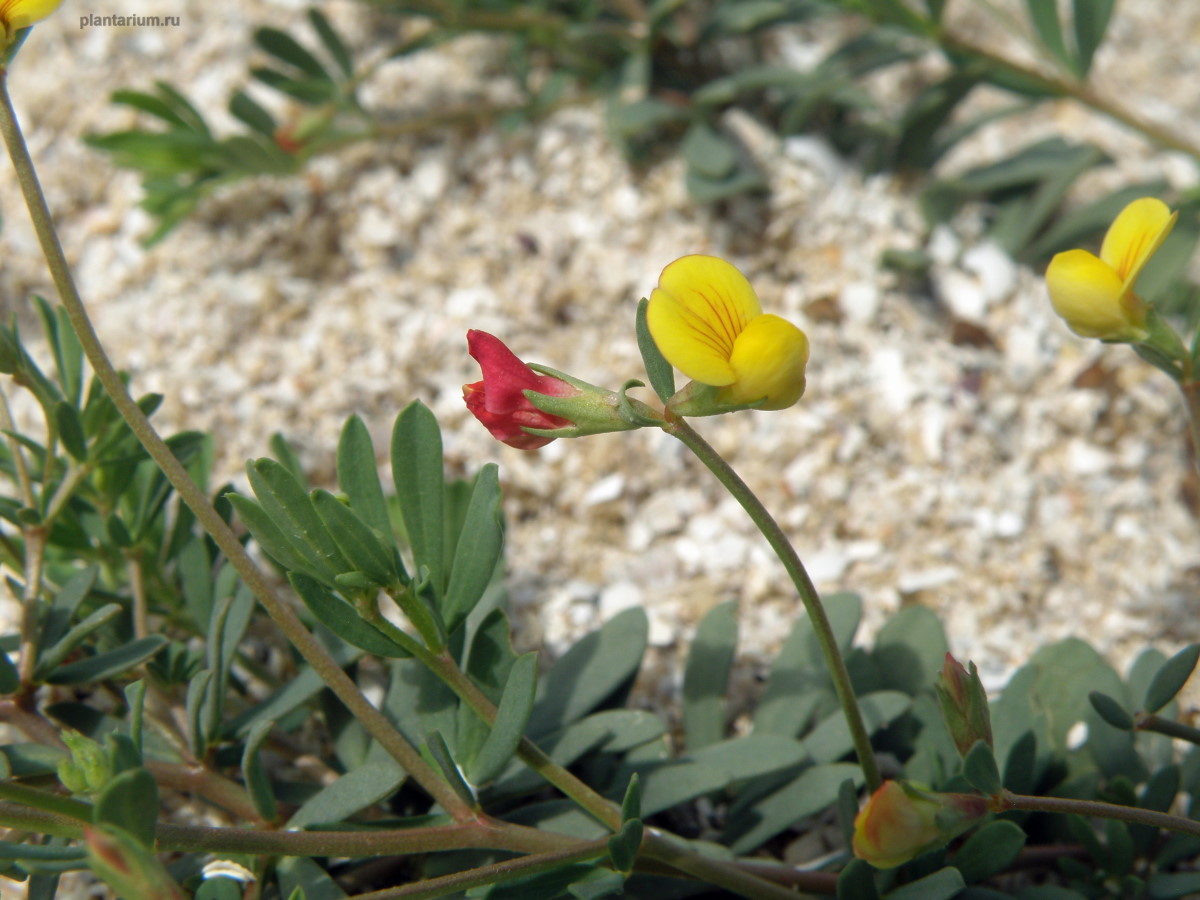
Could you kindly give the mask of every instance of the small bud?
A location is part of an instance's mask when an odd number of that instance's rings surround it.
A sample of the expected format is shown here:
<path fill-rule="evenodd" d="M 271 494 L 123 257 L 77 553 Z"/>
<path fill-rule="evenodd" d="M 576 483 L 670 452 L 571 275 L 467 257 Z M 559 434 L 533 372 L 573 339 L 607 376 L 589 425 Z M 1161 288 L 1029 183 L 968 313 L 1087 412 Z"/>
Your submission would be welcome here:
<path fill-rule="evenodd" d="M 989 747 L 993 746 L 989 708 L 986 694 L 974 663 L 969 661 L 969 672 L 947 652 L 943 669 L 935 687 L 940 703 L 945 724 L 960 754 L 964 756 L 977 741 L 984 741 Z"/>
<path fill-rule="evenodd" d="M 942 846 L 977 823 L 989 813 L 987 800 L 981 796 L 965 794 L 942 794 L 924 791 L 906 782 L 886 781 L 870 798 L 858 814 L 854 822 L 853 850 L 857 857 L 880 869 L 894 868 L 928 851 Z"/>
<path fill-rule="evenodd" d="M 474 330 L 468 332 L 469 353 L 481 364 L 483 381 L 463 386 L 464 400 L 469 410 L 499 440 L 518 449 L 538 449 L 558 437 L 573 437 L 627 430 L 638 427 L 620 412 L 621 396 L 543 366 L 532 368 L 523 362 L 499 339 L 485 332 Z"/>
<path fill-rule="evenodd" d="M 112 767 L 109 755 L 105 749 L 95 741 L 80 733 L 72 730 L 65 730 L 62 734 L 62 739 L 67 745 L 70 755 L 58 761 L 57 770 L 61 783 L 73 793 L 80 794 L 89 794 L 97 792 L 107 785 L 112 776 Z"/>

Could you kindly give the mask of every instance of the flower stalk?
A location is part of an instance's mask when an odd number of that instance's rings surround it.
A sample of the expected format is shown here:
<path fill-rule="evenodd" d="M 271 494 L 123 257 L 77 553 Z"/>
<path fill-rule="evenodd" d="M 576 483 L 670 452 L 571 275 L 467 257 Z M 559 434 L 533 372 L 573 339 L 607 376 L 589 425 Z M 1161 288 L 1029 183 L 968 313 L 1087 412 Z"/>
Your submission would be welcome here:
<path fill-rule="evenodd" d="M 778 523 L 755 494 L 723 457 L 683 419 L 676 416 L 669 416 L 662 429 L 680 440 L 716 477 L 745 510 L 780 560 L 796 588 L 812 625 L 846 719 L 867 787 L 872 793 L 880 787 L 882 780 L 851 680 L 831 625 L 819 595 L 797 553 Z"/>

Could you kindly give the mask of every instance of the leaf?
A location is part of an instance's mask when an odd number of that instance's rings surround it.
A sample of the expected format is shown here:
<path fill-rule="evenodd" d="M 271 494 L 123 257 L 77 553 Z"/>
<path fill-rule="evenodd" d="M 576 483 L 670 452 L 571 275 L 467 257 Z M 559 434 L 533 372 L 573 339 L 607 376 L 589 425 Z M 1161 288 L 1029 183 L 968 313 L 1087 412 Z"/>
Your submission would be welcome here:
<path fill-rule="evenodd" d="M 801 819 L 820 813 L 837 802 L 841 784 L 849 778 L 857 785 L 862 785 L 862 771 L 856 764 L 835 763 L 808 768 L 795 779 L 752 805 L 735 804 L 731 810 L 722 840 L 737 854 L 749 853 Z"/>
<path fill-rule="evenodd" d="M 1182 898 L 1193 897 L 1200 893 L 1200 872 L 1191 871 L 1187 872 L 1159 872 L 1151 873 L 1147 881 L 1147 896 L 1156 900 L 1171 900 L 1171 898 Z"/>
<path fill-rule="evenodd" d="M 1134 727 L 1134 722 L 1132 717 L 1118 701 L 1104 693 L 1097 691 L 1092 691 L 1088 696 L 1089 701 L 1097 713 L 1109 724 L 1115 728 L 1125 731 L 1132 731 Z"/>
<path fill-rule="evenodd" d="M 339 438 L 336 464 L 339 488 L 349 497 L 351 509 L 386 542 L 392 542 L 392 528 L 379 476 L 373 443 L 366 425 L 359 416 L 353 415 L 346 421 Z M 316 9 L 310 9 L 310 15 L 320 16 Z"/>
<path fill-rule="evenodd" d="M 844 713 L 839 709 L 826 718 L 806 736 L 804 742 L 813 760 L 819 763 L 832 762 L 852 751 L 853 744 Z M 900 691 L 883 690 L 869 693 L 858 698 L 865 726 L 869 734 L 888 724 L 910 708 L 913 699 Z"/>
<path fill-rule="evenodd" d="M 613 864 L 620 872 L 627 874 L 632 871 L 637 858 L 641 843 L 644 829 L 641 819 L 635 817 L 624 821 L 620 829 L 608 840 L 608 851 Z"/>
<path fill-rule="evenodd" d="M 1173 656 L 1158 670 L 1146 692 L 1143 707 L 1146 712 L 1155 713 L 1162 709 L 1179 693 L 1191 676 L 1200 657 L 1200 644 L 1191 644 Z"/>
<path fill-rule="evenodd" d="M 244 123 L 252 129 L 268 137 L 274 138 L 275 133 L 278 126 L 276 120 L 267 110 L 239 88 L 231 97 L 229 104 L 229 111 L 236 118 Z"/>
<path fill-rule="evenodd" d="M 341 822 L 394 794 L 406 778 L 406 774 L 394 760 L 387 758 L 368 762 L 341 776 L 308 799 L 289 819 L 286 828 L 299 829 L 319 823 L 333 824 Z"/>
<path fill-rule="evenodd" d="M 315 79 L 332 82 L 332 79 L 321 63 L 306 49 L 285 32 L 278 29 L 267 27 L 260 27 L 254 34 L 255 43 L 263 50 L 308 76 Z"/>
<path fill-rule="evenodd" d="M 1095 53 L 1103 40 L 1117 0 L 1073 0 L 1075 34 L 1078 56 L 1078 73 L 1081 78 L 1086 76 L 1090 70 Z"/>
<path fill-rule="evenodd" d="M 142 766 L 121 773 L 112 778 L 97 798 L 94 810 L 94 821 L 116 826 L 135 838 L 144 847 L 151 850 L 154 846 L 156 822 L 159 809 L 157 785 L 151 773 Z"/>
<path fill-rule="evenodd" d="M 332 582 L 333 574 L 317 560 L 310 559 L 297 550 L 283 530 L 276 524 L 259 503 L 250 498 L 231 492 L 224 495 L 252 536 L 266 554 L 286 572 L 300 572 L 315 578 Z"/>
<path fill-rule="evenodd" d="M 188 101 L 186 97 L 170 84 L 161 80 L 155 81 L 155 86 L 161 97 L 170 105 L 172 109 L 189 127 L 197 132 L 207 135 L 209 131 L 208 126 L 200 112 Z"/>
<path fill-rule="evenodd" d="M 800 615 L 774 662 L 754 718 L 754 733 L 764 732 L 789 736 L 795 736 L 808 730 L 814 717 L 837 703 L 815 632 L 807 616 Z M 838 646 L 843 654 L 847 652 L 862 616 L 862 602 L 856 594 L 842 593 L 825 597 L 826 610 Z"/>
<path fill-rule="evenodd" d="M 1064 38 L 1056 2 L 1044 0 L 1025 0 L 1025 5 L 1032 25 L 1042 46 L 1046 50 L 1066 69 L 1075 74 L 1081 74 L 1077 62 L 1068 51 Z"/>
<path fill-rule="evenodd" d="M 334 634 L 351 644 L 378 656 L 397 659 L 409 657 L 410 652 L 364 620 L 353 607 L 336 596 L 316 580 L 298 572 L 287 574 L 290 582 L 314 616 Z"/>
<path fill-rule="evenodd" d="M 396 557 L 392 547 L 385 545 L 379 534 L 365 523 L 351 508 L 326 490 L 318 489 L 310 494 L 312 505 L 334 539 L 352 570 L 360 571 L 381 587 L 401 589 L 400 576 L 393 564 Z"/>
<path fill-rule="evenodd" d="M 270 518 L 294 552 L 308 562 L 306 569 L 315 568 L 332 576 L 352 569 L 326 526 L 316 511 L 308 494 L 288 468 L 273 459 L 261 458 L 247 464 L 247 473 L 251 486 L 263 510 Z"/>
<path fill-rule="evenodd" d="M 1003 780 L 1004 787 L 1012 792 L 1020 794 L 1032 792 L 1038 780 L 1037 767 L 1037 743 L 1035 733 L 1031 730 L 1021 735 L 1011 746 L 1005 760 Z"/>
<path fill-rule="evenodd" d="M 991 747 L 986 742 L 979 740 L 970 748 L 963 760 L 963 775 L 972 786 L 986 796 L 992 796 L 1000 793 L 1002 786 L 998 767 Z"/>
<path fill-rule="evenodd" d="M 487 464 L 480 470 L 475 479 L 454 554 L 444 601 L 441 606 L 447 632 L 452 633 L 464 622 L 467 616 L 483 596 L 494 574 L 502 553 L 504 536 L 498 468 L 495 464 Z"/>
<path fill-rule="evenodd" d="M 34 671 L 34 680 L 43 681 L 58 670 L 66 658 L 90 636 L 122 612 L 122 607 L 115 603 L 109 603 L 97 609 L 74 626 L 58 641 L 40 652 Z"/>
<path fill-rule="evenodd" d="M 691 751 L 720 741 L 725 732 L 725 710 L 723 700 L 735 654 L 738 632 L 735 602 L 728 602 L 715 606 L 701 621 L 690 648 L 684 675 L 682 694 L 683 705 L 682 714 L 686 745 Z"/>
<path fill-rule="evenodd" d="M 332 58 L 347 78 L 352 78 L 354 74 L 354 68 L 352 59 L 348 50 L 325 16 L 317 8 L 309 8 L 308 15 L 310 22 L 322 43 Z"/>
<path fill-rule="evenodd" d="M 44 680 L 51 684 L 74 684 L 101 681 L 123 673 L 141 664 L 153 656 L 169 642 L 167 638 L 160 635 L 154 635 L 132 641 L 113 650 L 67 664 L 56 670 Z"/>
<path fill-rule="evenodd" d="M 543 689 L 529 721 L 528 734 L 535 740 L 552 731 L 574 722 L 593 710 L 636 675 L 645 651 L 648 634 L 648 621 L 644 610 L 635 606 L 616 615 L 598 631 L 586 635 L 571 647 L 550 670 L 542 681 Z"/>
<path fill-rule="evenodd" d="M 272 720 L 261 720 L 252 727 L 246 741 L 242 756 L 242 770 L 248 793 L 255 809 L 265 822 L 273 822 L 278 814 L 274 791 L 266 772 L 261 755 L 261 747 L 275 724 Z"/>
<path fill-rule="evenodd" d="M 1070 638 L 1037 649 L 1027 664 L 1015 672 L 1000 695 L 990 704 L 996 757 L 1006 759 L 1010 748 L 1027 731 L 1034 731 L 1040 762 L 1067 753 L 1067 735 L 1076 723 L 1083 720 L 1088 709 L 1087 696 L 1093 689 L 1116 696 L 1124 695 L 1124 686 L 1114 670 L 1095 650 L 1079 639 Z"/>
<path fill-rule="evenodd" d="M 472 783 L 478 785 L 492 781 L 503 769 L 515 753 L 525 732 L 525 728 L 532 710 L 537 681 L 537 652 L 530 652 L 518 658 L 512 666 L 497 712 L 495 722 L 486 741 L 469 768 L 469 776 Z"/>
<path fill-rule="evenodd" d="M 618 140 L 644 139 L 668 125 L 679 122 L 687 118 L 688 114 L 685 109 L 658 99 L 648 97 L 628 103 L 613 104 L 609 106 L 607 119 L 609 128 Z"/>
<path fill-rule="evenodd" d="M 207 703 L 208 705 L 213 678 L 212 670 L 205 669 L 196 674 L 189 682 L 186 697 L 185 708 L 191 752 L 195 758 L 204 758 L 209 742 L 216 736 L 208 734 L 207 717 L 203 714 Z"/>
<path fill-rule="evenodd" d="M 464 779 L 462 771 L 454 759 L 446 742 L 440 731 L 432 730 L 427 734 L 426 748 L 443 773 L 444 779 L 451 788 L 468 807 L 477 808 L 478 804 L 473 791 Z"/>
<path fill-rule="evenodd" d="M 949 648 L 941 622 L 933 611 L 923 606 L 909 606 L 902 609 L 890 618 L 879 631 L 872 654 L 880 670 L 887 673 L 887 684 L 890 689 L 900 690 L 912 695 L 928 691 L 937 679 Z"/>
<path fill-rule="evenodd" d="M 437 597 L 443 596 L 446 580 L 444 542 L 444 524 L 445 492 L 441 435 L 437 422 L 430 410 L 417 400 L 403 409 L 394 423 L 391 444 L 391 463 L 397 498 L 418 572 L 423 565 L 428 571 L 431 584 Z"/>
<path fill-rule="evenodd" d="M 40 647 L 45 648 L 59 641 L 67 631 L 78 607 L 91 590 L 98 571 L 98 567 L 94 565 L 75 572 L 56 592 L 50 608 L 46 611 L 39 642 Z"/>
<path fill-rule="evenodd" d="M 838 876 L 836 900 L 880 900 L 874 877 L 874 869 L 865 861 L 858 859 L 851 859 Z"/>
<path fill-rule="evenodd" d="M 690 170 L 706 178 L 721 179 L 732 173 L 738 162 L 738 147 L 728 138 L 718 132 L 705 122 L 700 121 L 693 124 L 686 133 L 680 147 L 680 151 Z"/>
<path fill-rule="evenodd" d="M 622 894 L 625 882 L 625 873 L 614 872 L 604 868 L 594 868 L 568 885 L 567 891 L 576 900 L 596 900 L 600 898 L 617 894 Z"/>
<path fill-rule="evenodd" d="M 685 177 L 685 182 L 690 198 L 698 204 L 711 204 L 742 195 L 767 190 L 768 183 L 764 175 L 749 161 L 739 160 L 739 166 L 727 175 L 722 177 L 711 177 L 690 168 Z"/>
<path fill-rule="evenodd" d="M 169 125 L 181 128 L 189 128 L 188 123 L 173 109 L 171 105 L 159 97 L 148 93 L 129 90 L 117 90 L 110 95 L 110 101 L 115 104 L 127 106 L 154 116 L 164 121 Z"/>
<path fill-rule="evenodd" d="M 8 695 L 16 692 L 20 685 L 20 678 L 15 665 L 6 654 L 0 653 L 0 695 Z"/>
<path fill-rule="evenodd" d="M 966 887 L 963 877 L 955 867 L 945 867 L 929 875 L 907 884 L 885 895 L 885 900 L 950 900 Z"/>
<path fill-rule="evenodd" d="M 295 894 L 298 890 L 303 900 L 342 900 L 348 896 L 327 873 L 315 861 L 302 857 L 285 857 L 278 862 L 275 869 L 279 884 L 279 895 L 290 900 L 297 900 Z"/>
<path fill-rule="evenodd" d="M 646 316 L 648 301 L 644 297 L 638 304 L 636 316 L 636 332 L 638 345 L 650 383 L 661 401 L 665 404 L 675 392 L 674 370 L 662 354 L 649 331 Z"/>

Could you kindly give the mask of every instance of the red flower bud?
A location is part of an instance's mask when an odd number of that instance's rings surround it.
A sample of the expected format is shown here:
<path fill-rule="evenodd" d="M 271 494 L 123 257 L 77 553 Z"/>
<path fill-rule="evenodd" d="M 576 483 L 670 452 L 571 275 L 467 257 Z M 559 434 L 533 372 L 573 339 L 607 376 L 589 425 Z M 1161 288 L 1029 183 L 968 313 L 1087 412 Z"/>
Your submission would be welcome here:
<path fill-rule="evenodd" d="M 554 438 L 528 434 L 523 428 L 555 429 L 573 426 L 573 421 L 546 413 L 536 408 L 525 395 L 525 390 L 555 397 L 577 396 L 581 391 L 562 380 L 549 375 L 539 375 L 514 355 L 506 345 L 492 334 L 470 329 L 467 336 L 470 355 L 480 364 L 484 380 L 463 386 L 463 395 L 468 409 L 499 441 L 519 449 L 536 449 L 549 443 Z"/>

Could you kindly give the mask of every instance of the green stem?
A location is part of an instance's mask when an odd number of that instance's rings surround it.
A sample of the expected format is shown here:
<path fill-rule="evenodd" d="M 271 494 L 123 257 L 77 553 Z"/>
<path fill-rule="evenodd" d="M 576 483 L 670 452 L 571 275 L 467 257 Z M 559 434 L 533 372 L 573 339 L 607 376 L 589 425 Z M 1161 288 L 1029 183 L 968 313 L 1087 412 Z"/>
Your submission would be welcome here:
<path fill-rule="evenodd" d="M 1085 82 L 1047 75 L 1035 68 L 997 54 L 965 38 L 944 31 L 937 37 L 941 46 L 952 53 L 974 56 L 1040 85 L 1048 92 L 1069 98 L 1124 125 L 1164 148 L 1181 152 L 1193 157 L 1200 157 L 1200 147 L 1174 131 L 1142 118 L 1113 100 L 1098 93 Z"/>
<path fill-rule="evenodd" d="M 91 367 L 122 416 L 152 458 L 289 641 L 366 729 L 418 784 L 457 819 L 468 819 L 475 815 L 381 712 L 374 708 L 354 682 L 271 587 L 236 536 L 141 412 L 108 358 L 78 292 L 55 229 L 9 95 L 6 71 L 0 69 L 0 130 L 13 163 L 37 236 L 62 302 Z"/>
<path fill-rule="evenodd" d="M 200 765 L 158 762 L 150 760 L 144 764 L 159 785 L 200 797 L 247 821 L 263 824 L 264 820 L 255 807 L 246 789 L 240 785 Z"/>
<path fill-rule="evenodd" d="M 444 876 L 425 879 L 419 882 L 352 896 L 352 900 L 426 900 L 484 885 L 495 884 L 521 877 L 526 877 L 604 856 L 607 852 L 607 837 L 583 843 L 573 848 L 530 855 Z"/>
<path fill-rule="evenodd" d="M 1193 744 L 1200 745 L 1200 729 L 1189 726 L 1180 722 L 1149 713 L 1139 713 L 1134 717 L 1136 730 L 1154 732 L 1187 741 Z"/>
<path fill-rule="evenodd" d="M 749 487 L 723 458 L 681 417 L 669 416 L 662 429 L 677 438 L 696 455 L 740 504 L 765 538 L 783 565 L 799 594 L 811 623 L 845 716 L 868 790 L 873 793 L 883 783 L 847 668 L 820 597 L 798 555 L 778 523 Z"/>
<path fill-rule="evenodd" d="M 34 690 L 34 674 L 38 651 L 36 635 L 39 618 L 39 605 L 47 530 L 42 524 L 24 528 L 24 540 L 25 550 L 22 576 L 24 580 L 20 625 L 20 651 L 18 667 L 19 682 L 23 693 Z"/>
<path fill-rule="evenodd" d="M 13 801 L 10 803 L 0 802 L 0 806 L 5 810 L 12 808 L 38 814 L 55 817 L 63 822 L 73 822 L 77 824 L 87 824 L 92 821 L 93 809 L 90 804 L 67 797 L 8 781 L 0 782 L 0 801 Z M 11 827 L 26 827 L 24 823 L 17 821 L 7 821 L 0 815 L 0 822 Z M 54 835 L 59 832 L 46 832 Z"/>
<path fill-rule="evenodd" d="M 1073 814 L 1090 817 L 1112 819 L 1200 837 L 1200 821 L 1153 810 L 1125 806 L 1097 801 L 1024 795 L 1004 791 L 991 799 L 991 811 L 998 812 L 1016 809 L 1038 812 Z"/>
<path fill-rule="evenodd" d="M 524 826 L 480 820 L 421 828 L 368 831 L 269 831 L 256 829 L 208 827 L 159 823 L 156 828 L 156 846 L 162 851 L 234 853 L 274 856 L 333 856 L 361 858 L 472 849 L 497 850 L 518 853 L 539 853 L 569 850 L 580 846 L 576 839 Z M 83 827 L 91 823 L 91 808 L 85 804 L 54 798 L 66 805 L 60 810 L 39 809 L 21 802 L 22 797 L 5 784 L 2 796 L 19 802 L 0 802 L 0 824 L 71 838 L 81 838 Z M 44 804 L 43 792 L 35 792 L 35 799 Z"/>
<path fill-rule="evenodd" d="M 1194 465 L 1200 470 L 1200 382 L 1193 378 L 1188 380 L 1179 382 L 1185 401 L 1193 454 Z"/>
<path fill-rule="evenodd" d="M 703 856 L 688 849 L 677 838 L 672 839 L 656 829 L 647 829 L 643 841 L 641 851 L 647 857 L 661 861 L 702 881 L 722 887 L 741 896 L 761 900 L 797 900 L 797 895 L 789 888 L 767 881 L 728 862 Z"/>

